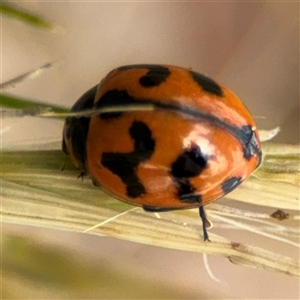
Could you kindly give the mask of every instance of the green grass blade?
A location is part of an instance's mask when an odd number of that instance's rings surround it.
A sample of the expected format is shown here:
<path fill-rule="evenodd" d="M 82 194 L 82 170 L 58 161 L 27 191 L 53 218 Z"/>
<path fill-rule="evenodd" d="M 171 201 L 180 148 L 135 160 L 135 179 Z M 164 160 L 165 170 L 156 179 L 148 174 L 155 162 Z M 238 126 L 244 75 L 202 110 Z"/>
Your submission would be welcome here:
<path fill-rule="evenodd" d="M 45 21 L 45 20 L 38 16 L 24 11 L 20 9 L 16 8 L 11 5 L 0 3 L 0 12 L 4 15 L 14 18 L 27 24 L 35 27 L 40 28 L 51 30 L 54 26 L 49 22 Z"/>
<path fill-rule="evenodd" d="M 38 101 L 21 98 L 7 94 L 0 94 L 0 106 L 6 108 L 24 110 L 23 115 L 28 115 L 25 110 L 32 109 L 40 109 L 51 110 L 52 112 L 59 113 L 65 113 L 69 112 L 69 109 L 64 107 L 45 103 L 39 102 Z M 2 116 L 5 117 L 5 113 L 2 113 Z M 12 115 L 7 115 L 10 116 L 14 116 Z M 22 111 L 21 114 L 22 115 Z"/>

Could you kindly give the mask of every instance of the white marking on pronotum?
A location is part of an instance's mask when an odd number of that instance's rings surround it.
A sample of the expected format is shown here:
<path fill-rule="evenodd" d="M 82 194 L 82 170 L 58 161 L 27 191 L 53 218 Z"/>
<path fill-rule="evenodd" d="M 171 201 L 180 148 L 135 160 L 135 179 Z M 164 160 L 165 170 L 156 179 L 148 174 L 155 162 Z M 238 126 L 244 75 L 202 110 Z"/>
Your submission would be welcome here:
<path fill-rule="evenodd" d="M 130 209 L 114 216 L 104 221 L 89 228 L 83 231 L 83 233 L 85 233 L 94 229 L 98 227 L 100 227 L 107 223 L 108 223 L 118 218 L 135 210 L 139 208 L 140 207 L 136 207 L 131 209 Z"/>

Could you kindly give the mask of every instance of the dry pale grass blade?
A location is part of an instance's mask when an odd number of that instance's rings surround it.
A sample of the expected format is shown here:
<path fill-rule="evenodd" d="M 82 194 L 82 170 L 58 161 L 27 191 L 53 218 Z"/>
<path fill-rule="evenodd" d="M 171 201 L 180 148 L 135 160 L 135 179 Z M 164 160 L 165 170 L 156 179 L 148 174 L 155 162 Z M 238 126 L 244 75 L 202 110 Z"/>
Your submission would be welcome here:
<path fill-rule="evenodd" d="M 298 144 L 278 144 L 269 142 L 267 143 L 263 143 L 263 151 L 264 155 L 269 156 L 275 156 L 279 157 L 283 156 L 284 157 L 289 155 L 298 157 L 298 161 L 299 160 L 300 150 L 300 145 Z"/>
<path fill-rule="evenodd" d="M 287 215 L 286 220 L 289 219 L 289 227 L 286 222 L 280 222 L 280 220 L 276 219 L 270 214 L 256 213 L 214 203 L 210 207 L 211 208 L 210 215 L 210 220 L 212 220 L 215 228 L 229 228 L 235 230 L 240 229 L 247 230 L 253 233 L 285 243 L 287 245 L 291 245 L 297 248 L 300 248 L 299 239 L 300 238 L 298 226 L 300 219 L 298 215 Z"/>
<path fill-rule="evenodd" d="M 287 209 L 294 210 L 299 212 L 299 187 L 290 183 L 280 182 L 267 181 L 258 179 L 253 176 L 232 192 L 229 195 L 231 199 L 251 204 L 263 206 L 268 206 L 274 208 L 274 210 L 279 209 Z"/>
<path fill-rule="evenodd" d="M 270 130 L 259 130 L 260 141 L 261 140 L 263 142 L 268 141 L 275 137 L 279 132 L 280 131 L 280 127 L 275 127 L 277 128 L 274 128 Z"/>
<path fill-rule="evenodd" d="M 201 226 L 197 210 L 171 212 L 160 214 L 162 219 L 157 219 L 154 214 L 146 213 L 140 208 L 134 208 L 108 196 L 92 185 L 89 179 L 76 180 L 77 171 L 66 171 L 62 173 L 59 170 L 63 160 L 63 154 L 58 151 L 39 151 L 35 152 L 2 152 L 2 220 L 6 222 L 48 227 L 100 235 L 107 235 L 136 242 L 169 248 L 218 255 L 229 258 L 234 263 L 270 270 L 287 274 L 291 276 L 299 277 L 299 262 L 294 259 L 253 246 L 231 241 L 220 236 L 210 233 L 211 243 L 203 241 Z M 208 207 L 208 214 L 212 216 L 213 221 L 218 219 L 217 215 L 220 210 L 213 207 Z M 252 192 L 247 190 L 242 197 L 246 197 Z M 67 164 L 64 170 L 71 170 L 71 166 Z M 224 219 L 224 210 L 222 222 L 227 222 L 231 218 Z"/>
<path fill-rule="evenodd" d="M 0 92 L 9 88 L 11 88 L 15 86 L 17 84 L 24 82 L 24 81 L 29 79 L 33 79 L 37 77 L 44 71 L 47 69 L 51 68 L 55 63 L 56 62 L 49 62 L 33 70 L 20 75 L 12 79 L 2 83 L 1 85 L 0 83 Z"/>
<path fill-rule="evenodd" d="M 250 181 L 248 180 L 230 194 L 230 198 L 252 204 L 274 207 L 274 209 L 291 209 L 299 212 L 300 208 L 299 196 L 300 180 L 300 156 L 299 145 L 276 144 L 272 143 L 263 143 L 262 147 L 263 155 L 264 153 L 262 164 L 253 174 Z"/>
<path fill-rule="evenodd" d="M 288 182 L 297 186 L 300 186 L 300 145 L 275 144 L 273 143 L 264 143 L 263 146 L 263 152 L 264 154 L 263 163 L 254 175 L 262 180 Z"/>

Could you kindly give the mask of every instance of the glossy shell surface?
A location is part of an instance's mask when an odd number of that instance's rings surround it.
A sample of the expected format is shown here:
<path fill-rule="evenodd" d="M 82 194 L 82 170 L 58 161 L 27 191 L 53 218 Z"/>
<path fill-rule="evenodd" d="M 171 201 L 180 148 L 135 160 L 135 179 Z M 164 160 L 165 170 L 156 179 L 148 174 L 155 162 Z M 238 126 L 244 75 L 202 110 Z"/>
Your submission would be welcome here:
<path fill-rule="evenodd" d="M 83 95 L 73 106 L 72 111 L 79 111 L 92 108 L 97 109 L 123 107 L 135 108 L 131 111 L 123 111 L 100 113 L 96 116 L 76 118 L 67 117 L 64 130 L 63 149 L 71 158 L 75 166 L 81 169 L 92 178 L 94 182 L 111 195 L 121 200 L 150 209 L 174 209 L 195 207 L 203 205 L 219 198 L 231 191 L 246 179 L 261 162 L 261 150 L 258 134 L 254 121 L 247 109 L 234 93 L 205 76 L 184 68 L 160 65 L 133 65 L 118 68 L 112 71 L 96 86 Z"/>

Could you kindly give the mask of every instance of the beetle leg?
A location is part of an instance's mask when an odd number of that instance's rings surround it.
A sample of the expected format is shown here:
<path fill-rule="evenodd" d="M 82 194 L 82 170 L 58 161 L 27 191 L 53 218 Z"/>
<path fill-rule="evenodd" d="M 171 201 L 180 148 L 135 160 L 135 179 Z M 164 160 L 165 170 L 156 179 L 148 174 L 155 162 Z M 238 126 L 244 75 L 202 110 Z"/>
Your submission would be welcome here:
<path fill-rule="evenodd" d="M 206 214 L 203 206 L 200 206 L 199 209 L 199 215 L 202 221 L 203 230 L 204 240 L 205 241 L 210 241 L 209 236 L 207 232 L 207 228 L 210 228 L 211 226 L 211 224 L 206 217 Z"/>

